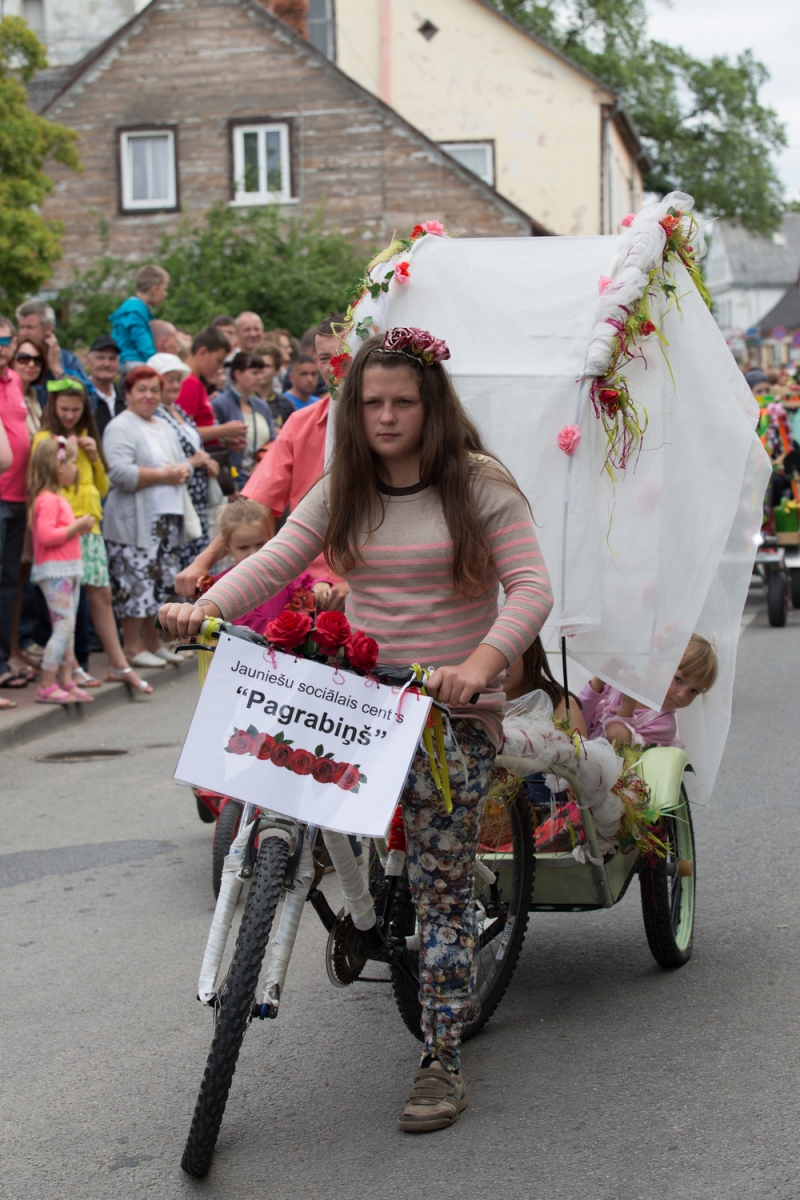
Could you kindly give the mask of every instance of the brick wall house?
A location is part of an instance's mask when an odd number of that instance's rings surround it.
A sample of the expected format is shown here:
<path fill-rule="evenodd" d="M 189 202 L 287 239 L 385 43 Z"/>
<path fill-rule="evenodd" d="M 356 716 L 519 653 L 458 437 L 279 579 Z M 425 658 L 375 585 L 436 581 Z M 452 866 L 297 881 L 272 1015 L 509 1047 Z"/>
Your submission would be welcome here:
<path fill-rule="evenodd" d="M 78 131 L 83 171 L 77 175 L 54 163 L 50 169 L 57 184 L 43 211 L 65 222 L 64 257 L 53 283 L 57 284 L 101 254 L 100 223 L 107 223 L 109 253 L 136 260 L 153 253 L 162 233 L 176 229 L 183 216 L 197 217 L 217 200 L 243 205 L 280 204 L 284 213 L 310 215 L 323 203 L 327 224 L 371 243 L 384 244 L 395 230 L 405 233 L 419 218 L 436 217 L 452 232 L 475 236 L 528 236 L 548 231 L 453 159 L 385 104 L 354 82 L 256 0 L 154 0 L 72 69 L 58 92 L 44 101 L 41 113 Z"/>

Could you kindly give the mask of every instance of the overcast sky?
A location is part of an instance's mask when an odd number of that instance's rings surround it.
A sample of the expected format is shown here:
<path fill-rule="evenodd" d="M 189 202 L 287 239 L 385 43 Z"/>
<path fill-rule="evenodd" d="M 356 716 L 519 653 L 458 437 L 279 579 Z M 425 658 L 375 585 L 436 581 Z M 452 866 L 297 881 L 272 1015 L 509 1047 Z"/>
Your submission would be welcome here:
<path fill-rule="evenodd" d="M 761 91 L 762 99 L 774 109 L 787 128 L 789 147 L 775 160 L 789 199 L 800 200 L 800 6 L 796 0 L 771 0 L 756 4 L 751 0 L 674 0 L 669 8 L 659 0 L 648 0 L 650 15 L 650 36 L 657 40 L 682 46 L 698 57 L 707 58 L 714 54 L 733 55 L 749 47 L 770 72 L 771 78 Z"/>

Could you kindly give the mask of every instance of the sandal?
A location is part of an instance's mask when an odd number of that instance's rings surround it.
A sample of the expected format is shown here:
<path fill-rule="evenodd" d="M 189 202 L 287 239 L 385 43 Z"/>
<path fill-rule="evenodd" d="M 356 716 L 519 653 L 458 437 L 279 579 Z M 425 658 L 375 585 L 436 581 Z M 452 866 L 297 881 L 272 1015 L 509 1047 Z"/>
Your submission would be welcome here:
<path fill-rule="evenodd" d="M 102 681 L 93 676 L 83 669 L 80 665 L 72 670 L 72 680 L 82 688 L 98 688 L 102 686 Z"/>
<path fill-rule="evenodd" d="M 106 682 L 120 682 L 126 684 L 131 690 L 140 692 L 149 695 L 153 693 L 153 686 L 143 680 L 139 679 L 132 666 L 129 666 L 124 669 L 109 669 L 106 678 Z M 131 676 L 136 678 L 138 682 L 134 682 Z"/>
<path fill-rule="evenodd" d="M 50 704 L 66 704 L 73 703 L 75 700 L 73 693 L 62 688 L 58 684 L 54 684 L 46 688 L 40 686 L 37 690 L 36 702 Z"/>
<path fill-rule="evenodd" d="M 16 702 L 11 701 L 4 698 L 0 698 L 0 711 L 8 709 L 13 709 L 17 707 Z"/>
<path fill-rule="evenodd" d="M 15 689 L 27 687 L 29 680 L 25 677 L 15 672 L 8 666 L 5 670 L 0 673 L 0 688 Z"/>
<path fill-rule="evenodd" d="M 73 681 L 63 685 L 65 691 L 78 703 L 94 702 L 94 697 L 87 692 L 81 689 L 76 682 Z"/>

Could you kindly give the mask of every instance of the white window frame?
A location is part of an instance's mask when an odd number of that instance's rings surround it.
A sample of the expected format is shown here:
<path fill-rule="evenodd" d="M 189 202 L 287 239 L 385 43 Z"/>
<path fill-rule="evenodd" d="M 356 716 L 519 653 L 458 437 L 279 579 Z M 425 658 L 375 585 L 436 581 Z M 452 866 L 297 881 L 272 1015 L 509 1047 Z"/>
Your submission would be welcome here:
<path fill-rule="evenodd" d="M 441 149 L 448 153 L 466 169 L 471 171 L 478 178 L 493 187 L 495 186 L 495 174 L 494 145 L 493 141 L 475 140 L 464 140 L 456 142 L 439 143 Z M 473 149 L 480 148 L 486 151 L 489 178 L 479 175 L 457 158 L 453 152 L 464 148 Z"/>
<path fill-rule="evenodd" d="M 121 178 L 121 207 L 124 212 L 154 212 L 177 209 L 177 174 L 175 129 L 155 126 L 151 128 L 140 128 L 119 131 L 120 174 Z M 168 146 L 168 194 L 166 198 L 135 200 L 132 195 L 133 183 L 130 156 L 130 144 L 134 139 L 149 138 L 166 138 Z"/>
<path fill-rule="evenodd" d="M 278 203 L 283 204 L 296 202 L 291 193 L 292 183 L 291 177 L 290 126 L 284 122 L 252 122 L 233 125 L 232 132 L 233 156 L 233 178 L 234 196 L 230 204 L 243 207 Z M 259 190 L 255 192 L 244 192 L 244 135 L 257 133 L 259 141 Z M 266 186 L 266 134 L 275 131 L 280 134 L 280 159 L 282 187 L 280 191 L 269 191 Z"/>

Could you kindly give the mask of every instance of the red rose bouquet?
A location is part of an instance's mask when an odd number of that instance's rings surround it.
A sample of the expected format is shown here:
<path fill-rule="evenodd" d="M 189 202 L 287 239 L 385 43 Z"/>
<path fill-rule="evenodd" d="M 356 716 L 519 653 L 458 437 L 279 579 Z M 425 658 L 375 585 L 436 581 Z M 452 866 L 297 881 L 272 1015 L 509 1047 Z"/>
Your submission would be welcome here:
<path fill-rule="evenodd" d="M 285 610 L 276 618 L 267 624 L 265 635 L 274 646 L 284 650 L 292 650 L 302 645 L 307 639 L 312 627 L 312 620 L 308 613 Z"/>

